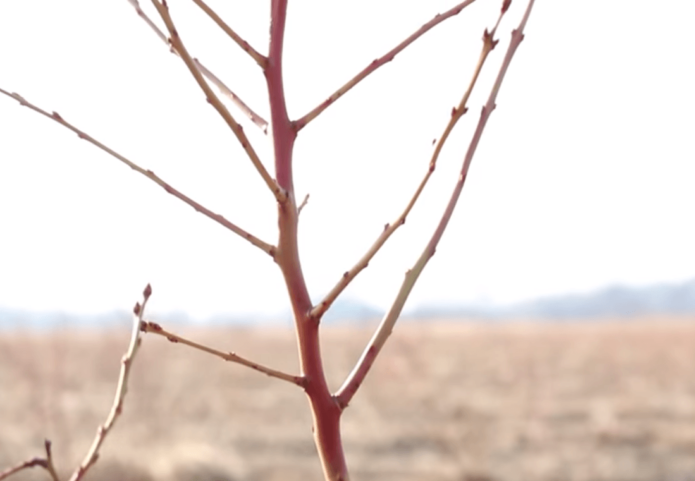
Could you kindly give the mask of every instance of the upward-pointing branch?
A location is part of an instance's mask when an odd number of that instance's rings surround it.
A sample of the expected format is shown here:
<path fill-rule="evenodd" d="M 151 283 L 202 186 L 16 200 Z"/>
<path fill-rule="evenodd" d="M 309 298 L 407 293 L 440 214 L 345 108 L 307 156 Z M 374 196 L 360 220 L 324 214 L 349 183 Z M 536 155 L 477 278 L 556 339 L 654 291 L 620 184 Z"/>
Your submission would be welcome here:
<path fill-rule="evenodd" d="M 483 108 L 475 131 L 464 158 L 460 173 L 455 187 L 439 223 L 427 245 L 413 267 L 407 271 L 400 289 L 389 310 L 384 317 L 354 368 L 335 395 L 336 401 L 343 409 L 347 406 L 366 376 L 387 339 L 390 335 L 395 324 L 415 283 L 428 262 L 432 257 L 453 213 L 465 183 L 470 165 L 488 120 L 495 107 L 495 101 L 500 88 L 512 59 L 519 45 L 524 38 L 523 31 L 535 0 L 530 0 L 525 13 L 517 29 L 512 31 L 512 38 L 497 76 L 486 103 Z M 491 33 L 486 32 L 484 38 L 485 42 L 492 41 L 493 47 L 496 42 L 493 38 L 495 28 Z M 508 9 L 510 0 L 503 0 L 502 15 Z"/>
<path fill-rule="evenodd" d="M 121 368 L 116 392 L 112 407 L 106 421 L 98 428 L 96 436 L 91 446 L 89 451 L 80 465 L 76 468 L 69 481 L 80 481 L 97 460 L 99 456 L 99 450 L 105 439 L 113 427 L 116 421 L 123 411 L 124 400 L 128 389 L 128 381 L 131 368 L 136 354 L 141 343 L 141 335 L 140 326 L 146 305 L 152 292 L 153 291 L 149 283 L 144 290 L 142 303 L 136 303 L 133 312 L 134 317 L 131 335 L 131 340 L 128 348 L 121 361 Z"/>
<path fill-rule="evenodd" d="M 242 126 L 237 123 L 229 112 L 212 90 L 203 77 L 194 60 L 188 52 L 174 24 L 165 1 L 151 0 L 165 24 L 170 35 L 169 41 L 173 48 L 177 51 L 205 95 L 207 100 L 218 112 L 233 132 L 268 187 L 273 193 L 278 203 L 284 203 L 287 198 L 287 194 L 270 175 L 250 143 L 243 130 Z"/>
<path fill-rule="evenodd" d="M 414 206 L 436 168 L 437 162 L 442 149 L 457 123 L 468 110 L 467 103 L 488 55 L 492 50 L 496 43 L 493 38 L 497 25 L 490 34 L 485 30 L 484 40 L 479 59 L 470 82 L 457 107 L 452 108 L 451 116 L 443 133 L 437 142 L 435 149 L 431 157 L 427 171 L 405 209 L 395 221 L 386 225 L 378 238 L 358 262 L 348 271 L 343 274 L 338 282 L 325 298 L 312 309 L 311 316 L 315 319 L 319 320 L 348 285 L 362 270 L 366 268 L 371 260 L 395 231 L 405 223 L 407 217 Z"/>
<path fill-rule="evenodd" d="M 438 14 L 431 20 L 422 26 L 415 32 L 379 59 L 374 60 L 353 78 L 336 91 L 323 102 L 311 111 L 299 119 L 295 121 L 295 131 L 299 131 L 319 115 L 327 108 L 361 81 L 380 67 L 394 59 L 397 54 L 399 53 L 425 33 L 443 21 L 458 14 L 466 7 L 476 0 L 466 0 L 446 12 L 442 14 Z"/>

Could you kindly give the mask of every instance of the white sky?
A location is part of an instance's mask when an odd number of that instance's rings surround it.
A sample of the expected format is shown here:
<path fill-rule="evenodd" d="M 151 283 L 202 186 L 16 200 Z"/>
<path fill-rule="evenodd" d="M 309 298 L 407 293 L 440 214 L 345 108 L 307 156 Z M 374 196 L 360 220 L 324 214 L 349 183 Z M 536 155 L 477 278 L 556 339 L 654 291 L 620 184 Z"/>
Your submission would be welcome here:
<path fill-rule="evenodd" d="M 589 290 L 617 282 L 638 285 L 695 277 L 695 228 L 691 217 L 695 199 L 695 70 L 693 62 L 695 3 L 678 1 L 644 2 L 587 0 L 583 2 L 537 2 L 471 169 L 465 190 L 445 237 L 406 306 L 437 302 L 510 302 L 542 295 Z M 269 257 L 65 129 L 2 96 L 0 104 L 0 306 L 85 313 L 132 307 L 147 281 L 153 284 L 152 307 L 160 311 L 186 311 L 201 318 L 217 313 L 275 313 L 289 306 L 279 271 Z M 219 213 L 268 242 L 276 242 L 275 201 L 230 133 L 204 98 L 185 68 L 141 21 L 126 0 L 6 1 L 0 2 L 0 86 L 64 117 Z M 484 27 L 492 27 L 501 1 L 480 0 L 456 17 L 446 21 L 354 89 L 300 133 L 294 156 L 297 196 L 312 195 L 301 217 L 301 250 L 307 282 L 313 297 L 325 293 L 371 244 L 385 224 L 398 216 L 428 165 L 432 139 L 438 137 L 472 72 Z M 285 52 L 286 87 L 291 118 L 300 117 L 375 58 L 455 1 L 377 1 L 331 2 L 306 0 L 290 4 Z M 457 129 L 424 196 L 407 221 L 346 293 L 385 309 L 424 246 L 445 205 L 483 101 L 525 3 L 515 0 L 461 128 Z M 266 89 L 260 69 L 189 1 L 171 0 L 171 11 L 188 48 L 256 110 L 267 117 Z M 229 23 L 262 53 L 267 51 L 269 1 L 210 2 Z M 273 168 L 268 140 L 232 107 L 268 167 Z"/>

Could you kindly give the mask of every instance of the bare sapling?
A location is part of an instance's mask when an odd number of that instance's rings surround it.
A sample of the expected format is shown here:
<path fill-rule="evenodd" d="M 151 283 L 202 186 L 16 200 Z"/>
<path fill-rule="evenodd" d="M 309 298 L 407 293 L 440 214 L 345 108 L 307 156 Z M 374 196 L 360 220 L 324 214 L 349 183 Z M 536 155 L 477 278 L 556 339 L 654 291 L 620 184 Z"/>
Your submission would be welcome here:
<path fill-rule="evenodd" d="M 262 54 L 242 38 L 202 0 L 192 1 L 253 60 L 265 74 L 271 117 L 264 119 L 236 95 L 214 74 L 190 53 L 165 0 L 151 0 L 158 17 L 157 22 L 145 12 L 137 0 L 129 0 L 136 13 L 184 64 L 211 105 L 234 134 L 276 202 L 279 236 L 275 243 L 264 241 L 191 198 L 152 172 L 105 145 L 55 112 L 45 110 L 16 93 L 0 89 L 1 93 L 70 130 L 160 186 L 167 192 L 265 252 L 278 266 L 283 276 L 291 304 L 297 338 L 300 373 L 292 374 L 261 365 L 232 352 L 219 350 L 182 337 L 145 318 L 145 306 L 152 291 L 148 284 L 143 294 L 143 300 L 135 306 L 131 341 L 122 361 L 120 376 L 113 406 L 82 463 L 73 471 L 71 481 L 82 479 L 96 461 L 102 444 L 122 411 L 129 373 L 143 333 L 150 333 L 250 368 L 268 376 L 294 384 L 306 393 L 313 420 L 314 440 L 325 478 L 329 481 L 346 481 L 350 479 L 340 431 L 340 419 L 369 372 L 390 334 L 416 281 L 435 252 L 454 211 L 467 178 L 471 162 L 489 118 L 496 106 L 496 99 L 512 59 L 524 36 L 524 30 L 535 0 L 529 0 L 519 25 L 513 30 L 498 72 L 481 111 L 472 137 L 463 158 L 457 181 L 437 226 L 419 257 L 405 274 L 400 289 L 353 369 L 336 392 L 331 392 L 327 384 L 319 341 L 321 319 L 344 290 L 366 267 L 388 240 L 404 223 L 436 169 L 438 158 L 458 122 L 469 110 L 468 101 L 489 55 L 498 44 L 497 29 L 512 0 L 504 0 L 493 28 L 484 30 L 480 55 L 458 103 L 444 120 L 446 125 L 438 139 L 422 179 L 402 212 L 388 224 L 361 258 L 341 276 L 325 297 L 313 304 L 304 278 L 298 245 L 298 218 L 309 197 L 300 202 L 295 196 L 293 176 L 293 150 L 298 134 L 341 97 L 431 29 L 457 15 L 475 0 L 467 0 L 434 17 L 387 53 L 376 59 L 311 111 L 293 121 L 288 115 L 283 84 L 283 47 L 288 0 L 272 0 L 268 54 Z M 225 98 L 256 126 L 270 135 L 274 151 L 274 175 L 259 156 L 239 123 L 226 106 Z M 26 468 L 38 466 L 46 469 L 53 481 L 60 481 L 53 466 L 50 441 L 45 442 L 46 457 L 30 459 L 0 473 L 0 481 Z"/>

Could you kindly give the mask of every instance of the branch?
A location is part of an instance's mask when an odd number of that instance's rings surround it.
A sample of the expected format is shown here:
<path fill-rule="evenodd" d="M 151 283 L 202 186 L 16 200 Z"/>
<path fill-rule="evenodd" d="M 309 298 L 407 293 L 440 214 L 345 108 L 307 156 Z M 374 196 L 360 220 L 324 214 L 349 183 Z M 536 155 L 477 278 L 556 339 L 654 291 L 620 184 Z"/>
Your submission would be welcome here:
<path fill-rule="evenodd" d="M 302 210 L 308 203 L 308 202 L 310 195 L 307 193 L 304 198 L 300 205 L 298 206 L 297 211 L 297 216 L 298 218 Z"/>
<path fill-rule="evenodd" d="M 229 98 L 251 121 L 266 133 L 267 133 L 268 122 L 255 112 L 198 60 L 194 58 L 194 61 L 201 72 L 210 81 L 217 86 L 221 93 Z M 166 36 L 144 12 L 140 6 L 138 0 L 128 0 L 138 14 L 167 46 L 169 46 L 172 53 L 180 56 L 178 52 L 169 42 Z"/>
<path fill-rule="evenodd" d="M 53 481 L 59 481 L 59 478 L 55 470 L 52 459 L 51 446 L 51 441 L 45 439 L 44 444 L 46 454 L 46 458 L 34 458 L 26 461 L 0 472 L 0 480 L 5 479 L 14 474 L 24 469 L 31 468 L 38 466 L 47 470 Z"/>
<path fill-rule="evenodd" d="M 518 28 L 512 31 L 511 41 L 487 101 L 482 110 L 480 118 L 464 159 L 459 177 L 448 204 L 432 237 L 412 269 L 406 272 L 405 278 L 395 299 L 352 371 L 336 394 L 337 403 L 344 409 L 358 390 L 391 332 L 414 285 L 427 263 L 434 254 L 437 246 L 448 224 L 461 193 L 469 170 L 470 164 L 490 115 L 494 109 L 496 98 L 510 63 L 519 45 L 524 38 L 523 31 L 535 0 L 529 0 L 527 8 Z M 505 0 L 502 9 L 503 15 L 509 6 L 509 0 Z M 493 34 L 489 34 L 491 40 Z"/>
<path fill-rule="evenodd" d="M 324 101 L 311 111 L 299 119 L 294 123 L 296 131 L 298 132 L 327 108 L 361 81 L 380 67 L 394 59 L 397 54 L 399 53 L 425 33 L 443 21 L 458 14 L 466 7 L 476 0 L 466 0 L 446 12 L 442 14 L 438 14 L 431 20 L 422 26 L 415 32 L 379 59 L 374 60 L 353 78 L 336 91 Z"/>
<path fill-rule="evenodd" d="M 169 42 L 177 52 L 204 93 L 208 102 L 214 107 L 233 132 L 268 187 L 279 203 L 284 203 L 287 198 L 287 194 L 270 175 L 254 150 L 245 134 L 241 125 L 237 123 L 224 105 L 211 89 L 203 77 L 194 60 L 190 55 L 184 45 L 169 13 L 168 7 L 165 1 L 151 0 L 165 24 L 170 34 Z"/>
<path fill-rule="evenodd" d="M 216 356 L 224 360 L 240 364 L 265 374 L 271 377 L 283 380 L 301 387 L 305 386 L 305 379 L 301 376 L 292 375 L 267 367 L 246 359 L 232 352 L 223 352 L 189 340 L 178 335 L 165 330 L 158 324 L 153 322 L 143 321 L 139 328 L 144 332 L 156 334 L 167 338 L 170 342 L 183 344 L 188 346 Z"/>
<path fill-rule="evenodd" d="M 122 413 L 125 396 L 127 392 L 127 385 L 128 379 L 134 358 L 141 343 L 140 333 L 139 329 L 147 302 L 152 292 L 151 286 L 148 284 L 143 292 L 143 299 L 142 304 L 136 303 L 133 310 L 134 317 L 130 344 L 126 353 L 123 357 L 121 363 L 121 369 L 117 388 L 113 404 L 110 412 L 105 422 L 98 428 L 96 436 L 91 447 L 83 461 L 73 473 L 69 481 L 78 481 L 82 479 L 91 466 L 97 461 L 99 455 L 98 451 L 114 424 L 116 420 Z"/>
<path fill-rule="evenodd" d="M 254 59 L 261 68 L 265 69 L 267 62 L 267 58 L 261 54 L 252 47 L 224 22 L 217 14 L 214 10 L 213 10 L 201 0 L 192 0 L 197 5 L 238 45 Z"/>
<path fill-rule="evenodd" d="M 384 229 L 377 239 L 360 260 L 348 271 L 343 274 L 338 282 L 322 301 L 311 310 L 311 317 L 318 320 L 322 317 L 341 293 L 360 272 L 368 266 L 369 262 L 396 230 L 405 223 L 406 219 L 435 170 L 438 159 L 442 149 L 458 121 L 468 110 L 466 105 L 485 62 L 489 54 L 498 42 L 492 39 L 504 12 L 502 11 L 492 32 L 485 31 L 483 37 L 483 46 L 470 83 L 457 107 L 452 108 L 451 116 L 443 133 L 437 142 L 426 173 L 406 207 L 399 217 L 394 222 L 385 225 Z"/>
<path fill-rule="evenodd" d="M 226 219 L 222 216 L 213 212 L 179 191 L 163 180 L 150 170 L 144 169 L 103 144 L 65 120 L 56 112 L 49 113 L 26 100 L 17 93 L 11 93 L 0 88 L 1 93 L 16 100 L 22 105 L 58 123 L 76 133 L 78 137 L 89 142 L 105 152 L 119 160 L 134 170 L 148 178 L 160 186 L 168 193 L 178 198 L 195 209 L 248 241 L 274 258 L 276 249 L 273 245 L 264 242 Z"/>

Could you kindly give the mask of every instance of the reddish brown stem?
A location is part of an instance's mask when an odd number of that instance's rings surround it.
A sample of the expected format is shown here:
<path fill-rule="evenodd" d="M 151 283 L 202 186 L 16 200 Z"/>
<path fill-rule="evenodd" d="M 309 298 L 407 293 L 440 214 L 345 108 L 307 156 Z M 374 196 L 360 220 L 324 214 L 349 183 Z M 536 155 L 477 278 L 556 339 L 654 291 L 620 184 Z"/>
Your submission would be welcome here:
<path fill-rule="evenodd" d="M 341 410 L 331 395 L 326 381 L 321 358 L 319 336 L 319 324 L 311 319 L 310 312 L 312 305 L 303 275 L 297 244 L 298 212 L 293 183 L 292 168 L 292 155 L 296 132 L 288 117 L 285 100 L 282 72 L 282 56 L 287 8 L 287 0 L 273 0 L 271 8 L 271 25 L 269 53 L 265 71 L 269 95 L 277 181 L 279 185 L 287 194 L 288 202 L 278 203 L 279 237 L 276 260 L 282 271 L 291 302 L 296 328 L 301 370 L 305 380 L 305 389 L 312 411 L 314 437 L 326 480 L 333 481 L 347 481 L 349 478 L 340 435 L 340 418 Z"/>
<path fill-rule="evenodd" d="M 130 347 L 123 359 L 120 379 L 112 409 L 105 423 L 100 426 L 93 444 L 83 462 L 73 474 L 72 481 L 80 480 L 97 459 L 99 448 L 122 410 L 130 367 L 139 343 L 140 330 L 161 335 L 173 342 L 181 343 L 303 387 L 307 395 L 312 412 L 314 437 L 326 481 L 348 481 L 349 477 L 340 434 L 340 416 L 361 385 L 390 334 L 417 279 L 432 256 L 450 220 L 463 188 L 473 156 L 490 115 L 495 107 L 495 100 L 511 60 L 523 37 L 523 31 L 535 0 L 530 0 L 524 16 L 518 28 L 512 32 L 512 39 L 463 161 L 458 181 L 438 225 L 426 247 L 413 267 L 407 273 L 397 296 L 352 372 L 335 395 L 331 395 L 327 385 L 320 352 L 319 321 L 323 313 L 405 219 L 434 170 L 439 153 L 456 123 L 465 111 L 465 106 L 483 62 L 496 43 L 493 37 L 499 21 L 490 33 L 485 32 L 483 52 L 472 82 L 452 116 L 435 150 L 427 172 L 405 210 L 392 226 L 388 226 L 369 251 L 341 280 L 322 303 L 313 310 L 299 257 L 298 242 L 298 216 L 307 199 L 298 207 L 293 185 L 292 158 L 297 132 L 332 103 L 426 32 L 444 20 L 457 14 L 475 0 L 467 0 L 446 12 L 435 17 L 381 58 L 377 59 L 320 105 L 294 123 L 289 120 L 286 105 L 282 71 L 282 56 L 288 1 L 272 0 L 271 13 L 270 46 L 268 57 L 262 57 L 235 34 L 203 1 L 193 0 L 262 66 L 266 78 L 270 104 L 276 175 L 277 179 L 272 179 L 250 145 L 243 131 L 212 91 L 202 76 L 209 79 L 224 91 L 227 87 L 189 55 L 175 27 L 165 0 L 152 0 L 169 32 L 169 39 L 141 12 L 137 0 L 130 0 L 138 12 L 183 60 L 208 99 L 234 132 L 269 188 L 274 192 L 278 205 L 279 238 L 277 248 L 259 240 L 178 192 L 150 171 L 143 169 L 66 122 L 55 112 L 50 114 L 30 104 L 17 94 L 0 91 L 77 133 L 79 137 L 94 144 L 160 185 L 169 192 L 264 250 L 276 259 L 285 280 L 295 320 L 301 372 L 297 377 L 262 366 L 232 353 L 219 351 L 186 339 L 142 319 L 145 304 L 151 292 L 149 285 L 144 294 L 144 301 L 135 308 L 136 323 Z M 47 459 L 35 458 L 0 473 L 1 479 L 28 467 L 41 466 L 49 470 L 53 479 L 58 481 L 51 463 L 50 445 L 47 441 Z M 510 0 L 503 0 L 502 15 L 508 9 Z"/>

